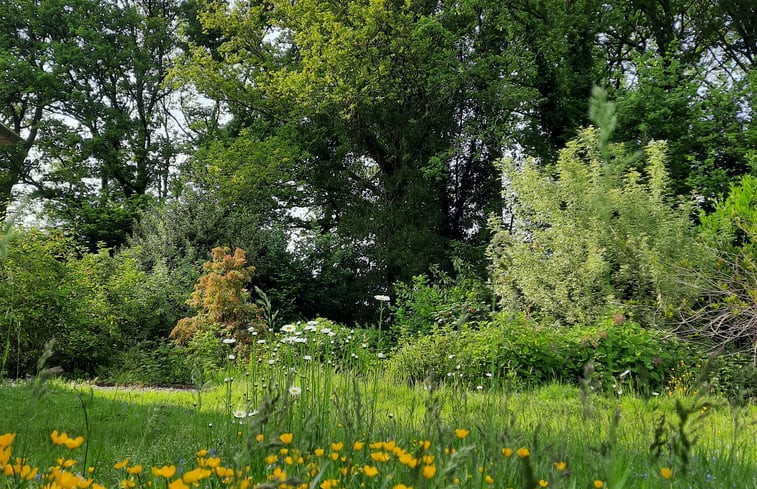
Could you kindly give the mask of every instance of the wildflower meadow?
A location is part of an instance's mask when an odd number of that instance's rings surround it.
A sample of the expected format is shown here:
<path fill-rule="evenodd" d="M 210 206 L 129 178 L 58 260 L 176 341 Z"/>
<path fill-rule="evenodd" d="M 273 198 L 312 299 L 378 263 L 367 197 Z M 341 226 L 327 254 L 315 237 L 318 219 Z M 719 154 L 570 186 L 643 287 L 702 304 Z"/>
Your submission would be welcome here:
<path fill-rule="evenodd" d="M 552 383 L 526 390 L 500 371 L 484 377 L 476 387 L 443 377 L 410 384 L 390 372 L 387 355 L 371 346 L 359 331 L 336 327 L 326 320 L 286 324 L 260 344 L 257 354 L 242 359 L 234 341 L 217 340 L 227 351 L 224 364 L 196 385 L 179 389 L 108 387 L 45 378 L 1 383 L 0 488 L 36 487 L 74 489 L 111 487 L 130 488 L 361 488 L 659 488 L 754 487 L 757 464 L 755 405 L 734 403 L 707 388 L 707 379 L 682 379 L 663 392 L 640 396 L 628 374 L 616 380 L 624 387 L 599 393 L 590 379 L 579 385 Z"/>

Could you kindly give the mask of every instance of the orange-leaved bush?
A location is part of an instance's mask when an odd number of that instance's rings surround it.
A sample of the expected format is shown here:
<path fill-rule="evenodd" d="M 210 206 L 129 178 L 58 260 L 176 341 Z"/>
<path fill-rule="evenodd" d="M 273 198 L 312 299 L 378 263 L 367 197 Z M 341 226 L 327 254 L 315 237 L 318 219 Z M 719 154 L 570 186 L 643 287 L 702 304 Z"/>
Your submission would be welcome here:
<path fill-rule="evenodd" d="M 245 287 L 251 280 L 256 267 L 248 265 L 244 250 L 237 248 L 232 255 L 229 247 L 215 247 L 211 253 L 211 260 L 202 265 L 204 271 L 195 285 L 194 290 L 187 304 L 199 310 L 196 315 L 179 320 L 170 335 L 179 344 L 186 345 L 196 333 L 207 330 L 212 327 L 218 327 L 222 337 L 244 341 L 249 339 L 248 330 L 260 331 L 265 328 L 259 307 L 250 301 L 249 291 Z"/>

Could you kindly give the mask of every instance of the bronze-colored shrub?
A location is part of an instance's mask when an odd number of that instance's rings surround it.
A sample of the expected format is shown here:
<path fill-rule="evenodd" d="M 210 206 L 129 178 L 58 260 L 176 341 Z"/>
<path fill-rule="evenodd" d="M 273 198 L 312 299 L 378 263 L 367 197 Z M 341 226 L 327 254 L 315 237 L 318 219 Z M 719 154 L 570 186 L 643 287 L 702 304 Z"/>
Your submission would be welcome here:
<path fill-rule="evenodd" d="M 259 307 L 250 301 L 249 291 L 245 288 L 252 278 L 255 266 L 248 266 L 244 251 L 238 248 L 231 255 L 229 247 L 215 247 L 211 253 L 211 260 L 202 265 L 204 272 L 198 280 L 187 304 L 197 309 L 197 315 L 179 320 L 170 335 L 178 344 L 186 345 L 197 332 L 205 330 L 215 325 L 219 327 L 220 335 L 224 338 L 232 338 L 244 344 L 249 342 L 249 327 L 261 332 L 265 327 Z"/>

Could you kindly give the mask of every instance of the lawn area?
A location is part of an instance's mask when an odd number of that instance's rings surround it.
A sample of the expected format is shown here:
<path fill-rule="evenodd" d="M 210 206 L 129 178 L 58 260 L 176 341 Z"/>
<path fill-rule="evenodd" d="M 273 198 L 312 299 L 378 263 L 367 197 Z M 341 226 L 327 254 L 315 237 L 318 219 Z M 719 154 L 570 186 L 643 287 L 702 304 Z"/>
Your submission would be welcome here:
<path fill-rule="evenodd" d="M 611 398 L 581 391 L 578 387 L 554 384 L 530 391 L 513 391 L 500 386 L 471 390 L 449 387 L 403 386 L 375 370 L 359 376 L 339 373 L 315 364 L 288 373 L 277 370 L 229 371 L 201 390 L 178 390 L 106 388 L 60 381 L 43 384 L 5 382 L 0 387 L 0 433 L 16 433 L 5 478 L 0 477 L 0 487 L 38 486 L 33 476 L 29 483 L 9 469 L 15 457 L 27 457 L 28 476 L 36 466 L 42 474 L 51 466 L 59 487 L 86 487 L 90 478 L 106 487 L 185 487 L 196 483 L 203 487 L 407 487 L 480 487 L 655 488 L 754 487 L 757 479 L 757 407 L 735 407 L 722 398 L 687 395 L 658 396 L 645 399 L 629 393 Z M 73 446 L 78 435 L 87 440 L 75 449 L 53 445 L 52 431 L 67 432 Z M 123 468 L 113 467 L 128 458 Z M 658 441 L 659 457 L 652 447 Z"/>

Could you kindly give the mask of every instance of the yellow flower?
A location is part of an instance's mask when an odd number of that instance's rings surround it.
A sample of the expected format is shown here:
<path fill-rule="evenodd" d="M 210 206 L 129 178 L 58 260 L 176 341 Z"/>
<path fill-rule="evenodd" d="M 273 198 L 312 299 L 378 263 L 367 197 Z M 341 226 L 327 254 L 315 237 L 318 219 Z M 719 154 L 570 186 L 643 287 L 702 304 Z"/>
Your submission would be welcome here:
<path fill-rule="evenodd" d="M 320 489 L 333 489 L 337 487 L 339 482 L 337 479 L 328 479 L 326 480 L 319 485 Z"/>
<path fill-rule="evenodd" d="M 8 463 L 11 453 L 11 448 L 13 447 L 8 446 L 7 447 L 1 448 L 0 449 L 0 467 Z"/>
<path fill-rule="evenodd" d="M 342 442 L 336 442 L 338 443 L 333 443 L 332 442 L 331 447 L 334 452 L 338 452 L 343 449 L 344 443 Z"/>
<path fill-rule="evenodd" d="M 384 452 L 371 452 L 370 456 L 374 462 L 386 462 L 390 459 L 390 455 L 388 453 Z"/>
<path fill-rule="evenodd" d="M 421 440 L 420 442 L 419 440 L 419 445 L 424 451 L 429 449 L 430 447 L 431 441 L 429 440 Z"/>
<path fill-rule="evenodd" d="M 422 470 L 422 474 L 426 479 L 430 479 L 435 475 L 436 471 L 436 466 L 432 464 L 433 465 L 428 465 L 424 466 Z"/>
<path fill-rule="evenodd" d="M 5 433 L 7 434 L 0 435 L 0 448 L 9 447 L 13 442 L 15 438 L 16 434 L 14 433 Z"/>
<path fill-rule="evenodd" d="M 413 489 L 412 486 L 407 486 L 404 484 L 397 484 L 392 487 L 392 489 Z"/>
<path fill-rule="evenodd" d="M 378 450 L 383 448 L 384 444 L 384 442 L 374 442 L 370 444 L 369 443 L 369 448 L 373 450 Z"/>
<path fill-rule="evenodd" d="M 58 430 L 54 430 L 51 434 L 50 436 L 52 441 L 55 445 L 60 445 L 64 443 L 64 440 L 68 438 L 66 434 L 67 433 L 59 434 Z"/>
<path fill-rule="evenodd" d="M 182 478 L 185 483 L 190 484 L 196 483 L 203 479 L 207 478 L 211 475 L 211 471 L 201 467 L 199 467 L 194 469 L 183 474 Z"/>
<path fill-rule="evenodd" d="M 169 466 L 164 466 L 160 468 L 152 467 L 151 469 L 153 476 L 158 477 L 163 477 L 167 479 L 173 477 L 176 472 L 176 467 L 174 464 Z"/>
<path fill-rule="evenodd" d="M 64 468 L 68 468 L 71 467 L 76 464 L 76 460 L 74 459 L 65 459 L 64 457 L 60 457 L 56 459 L 56 461 L 57 465 Z"/>
<path fill-rule="evenodd" d="M 30 481 L 34 479 L 37 475 L 39 469 L 36 467 L 32 469 L 29 465 L 25 465 L 22 469 L 20 473 L 20 477 L 26 480 Z"/>
<path fill-rule="evenodd" d="M 353 444 L 353 448 L 355 451 L 359 451 L 362 450 L 365 444 L 364 442 L 360 441 L 355 441 Z"/>
<path fill-rule="evenodd" d="M 294 463 L 294 459 L 290 456 L 286 456 L 284 459 L 284 463 L 287 465 L 293 465 Z"/>
<path fill-rule="evenodd" d="M 510 448 L 503 448 L 502 447 L 501 452 L 504 456 L 510 458 L 513 452 L 514 451 Z"/>
<path fill-rule="evenodd" d="M 398 457 L 399 462 L 404 465 L 408 465 L 414 458 L 412 454 L 410 453 L 404 453 Z"/>
<path fill-rule="evenodd" d="M 522 447 L 517 450 L 517 454 L 520 458 L 524 459 L 530 456 L 530 452 L 528 448 Z"/>
<path fill-rule="evenodd" d="M 255 440 L 258 442 L 262 442 L 264 439 L 264 435 L 262 434 L 258 434 L 255 436 Z"/>
<path fill-rule="evenodd" d="M 364 474 L 368 477 L 373 477 L 377 475 L 379 471 L 377 467 L 374 466 L 364 465 L 363 470 Z"/>
<path fill-rule="evenodd" d="M 557 471 L 564 471 L 566 467 L 566 462 L 556 462 L 552 464 L 554 465 L 554 466 Z"/>
<path fill-rule="evenodd" d="M 667 480 L 671 479 L 673 475 L 673 470 L 668 467 L 662 467 L 660 471 L 663 478 Z"/>
<path fill-rule="evenodd" d="M 330 454 L 330 458 L 334 461 L 338 460 L 339 456 L 340 455 L 336 452 L 334 452 Z"/>
<path fill-rule="evenodd" d="M 189 486 L 180 478 L 179 478 L 168 484 L 168 489 L 189 489 Z"/>
<path fill-rule="evenodd" d="M 272 479 L 276 479 L 280 481 L 282 481 L 286 480 L 287 476 L 286 472 L 281 469 L 282 468 L 276 467 L 273 472 Z"/>
<path fill-rule="evenodd" d="M 272 454 L 270 455 L 269 455 L 264 459 L 266 464 L 269 465 L 271 465 L 275 463 L 277 459 L 277 456 Z"/>
<path fill-rule="evenodd" d="M 463 439 L 468 436 L 469 432 L 469 430 L 458 428 L 459 429 L 455 429 L 455 434 L 458 439 Z"/>
<path fill-rule="evenodd" d="M 315 453 L 316 457 L 320 457 L 324 455 L 325 450 L 322 448 L 316 448 L 314 451 L 314 455 Z"/>
<path fill-rule="evenodd" d="M 92 484 L 93 483 L 93 479 L 87 479 L 81 478 L 77 484 L 77 488 L 80 489 L 85 489 L 89 488 Z"/>
<path fill-rule="evenodd" d="M 539 481 L 539 486 L 542 488 L 548 487 L 549 483 L 548 481 L 542 479 L 540 480 Z"/>
<path fill-rule="evenodd" d="M 125 459 L 120 462 L 119 462 L 114 465 L 114 469 L 122 469 L 128 465 L 130 459 L 126 458 Z"/>
<path fill-rule="evenodd" d="M 139 474 L 141 473 L 143 469 L 142 465 L 134 465 L 136 466 L 128 467 L 126 470 L 127 473 L 131 475 Z"/>
<path fill-rule="evenodd" d="M 136 484 L 133 478 L 129 478 L 131 479 L 126 480 L 128 479 L 121 480 L 120 485 L 121 489 L 129 489 L 133 488 L 137 485 Z"/>
<path fill-rule="evenodd" d="M 594 488 L 597 489 L 602 489 L 604 486 L 604 482 L 601 480 L 595 480 L 593 484 Z"/>
<path fill-rule="evenodd" d="M 206 465 L 212 469 L 213 469 L 219 466 L 221 461 L 220 457 L 211 457 L 206 460 Z"/>
<path fill-rule="evenodd" d="M 284 433 L 279 436 L 279 440 L 285 445 L 290 444 L 293 440 L 293 433 Z"/>
<path fill-rule="evenodd" d="M 494 479 L 489 475 L 486 475 L 485 478 L 485 482 L 490 485 L 491 485 L 494 483 Z"/>
<path fill-rule="evenodd" d="M 208 450 L 206 449 L 202 449 L 197 452 L 196 451 L 196 456 L 199 457 L 204 457 L 208 454 Z"/>
<path fill-rule="evenodd" d="M 75 449 L 79 447 L 85 440 L 82 436 L 79 436 L 74 439 L 68 438 L 66 438 L 63 442 L 68 449 Z"/>

